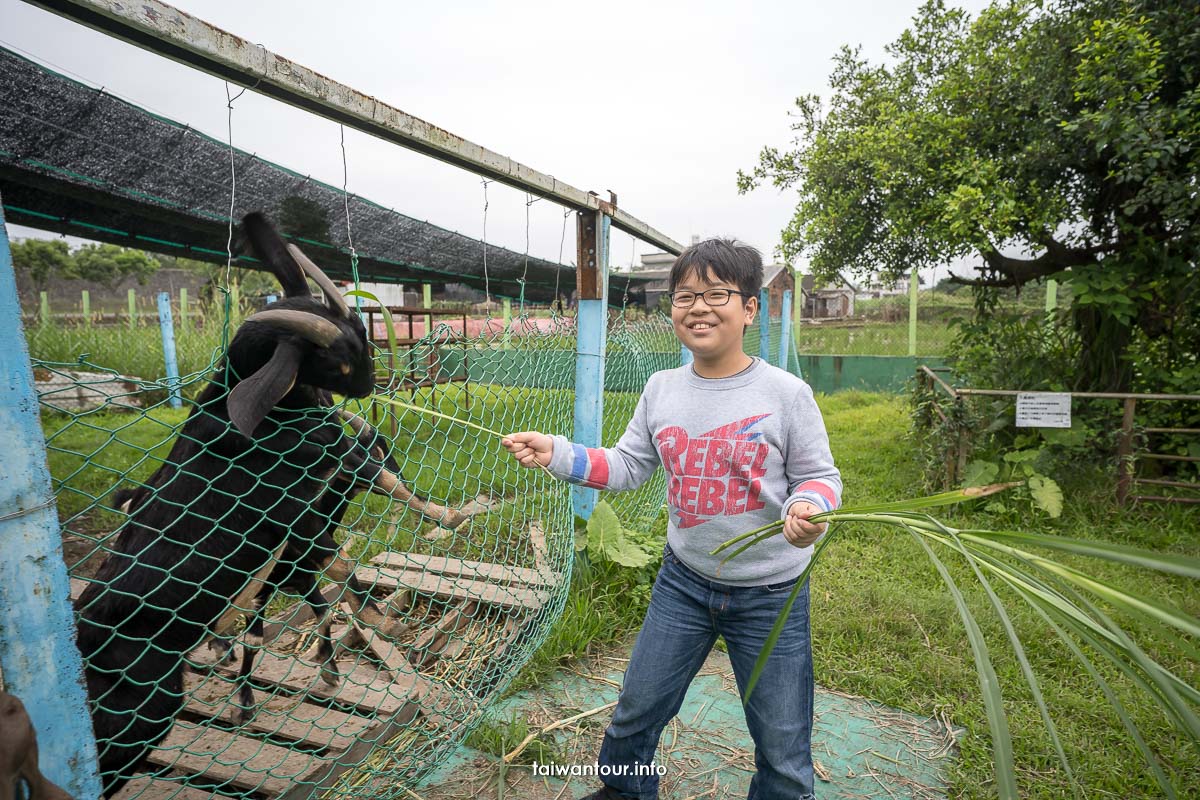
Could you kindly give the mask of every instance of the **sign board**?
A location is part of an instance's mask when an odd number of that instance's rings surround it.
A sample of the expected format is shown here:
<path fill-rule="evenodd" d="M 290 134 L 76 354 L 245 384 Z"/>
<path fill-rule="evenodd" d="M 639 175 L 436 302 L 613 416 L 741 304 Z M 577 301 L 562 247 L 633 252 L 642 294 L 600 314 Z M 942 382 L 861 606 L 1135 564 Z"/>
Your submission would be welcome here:
<path fill-rule="evenodd" d="M 1016 416 L 1016 427 L 1055 428 L 1071 428 L 1071 393 L 1019 393 L 1017 397 Z"/>

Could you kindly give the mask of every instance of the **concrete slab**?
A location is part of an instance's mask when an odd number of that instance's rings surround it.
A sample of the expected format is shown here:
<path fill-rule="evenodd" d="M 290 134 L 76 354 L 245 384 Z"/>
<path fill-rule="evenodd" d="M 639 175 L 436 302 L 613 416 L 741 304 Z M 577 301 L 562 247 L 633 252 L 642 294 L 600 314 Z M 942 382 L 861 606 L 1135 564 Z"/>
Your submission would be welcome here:
<path fill-rule="evenodd" d="M 944 767 L 956 748 L 956 733 L 939 720 L 923 718 L 864 699 L 817 688 L 813 750 L 818 776 L 816 791 L 820 799 L 930 800 L 945 797 Z M 691 687 L 681 711 L 664 732 L 658 751 L 662 800 L 727 800 L 745 797 L 753 770 L 753 751 L 727 655 L 715 650 Z M 546 765 L 529 766 L 534 751 L 529 750 L 504 772 L 504 797 L 534 800 L 567 800 L 584 795 L 601 785 L 594 772 L 595 758 L 612 709 L 607 709 L 547 735 L 564 774 L 546 774 Z M 490 719 L 500 724 L 513 719 L 526 721 L 531 733 L 553 722 L 606 705 L 616 699 L 624 668 L 624 659 L 599 659 L 590 671 L 561 672 L 540 688 L 513 696 L 499 706 Z M 500 773 L 497 757 L 463 747 L 415 790 L 421 800 L 457 800 L 461 798 L 497 798 Z"/>

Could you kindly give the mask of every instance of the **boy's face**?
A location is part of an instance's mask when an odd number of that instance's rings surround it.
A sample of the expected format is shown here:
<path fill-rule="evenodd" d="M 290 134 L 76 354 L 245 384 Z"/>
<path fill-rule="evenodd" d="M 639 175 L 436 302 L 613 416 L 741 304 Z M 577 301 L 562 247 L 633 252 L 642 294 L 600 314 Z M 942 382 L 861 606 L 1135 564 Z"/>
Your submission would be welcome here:
<path fill-rule="evenodd" d="M 710 306 L 700 293 L 710 289 L 738 290 L 737 285 L 715 280 L 715 275 L 709 270 L 701 277 L 690 271 L 674 288 L 674 292 L 693 292 L 698 294 L 691 308 L 680 308 L 672 305 L 671 314 L 675 332 L 682 344 L 688 348 L 696 359 L 707 362 L 717 362 L 741 352 L 744 328 L 753 322 L 756 314 L 758 301 L 756 297 L 747 298 L 739 294 L 731 294 L 726 305 Z"/>

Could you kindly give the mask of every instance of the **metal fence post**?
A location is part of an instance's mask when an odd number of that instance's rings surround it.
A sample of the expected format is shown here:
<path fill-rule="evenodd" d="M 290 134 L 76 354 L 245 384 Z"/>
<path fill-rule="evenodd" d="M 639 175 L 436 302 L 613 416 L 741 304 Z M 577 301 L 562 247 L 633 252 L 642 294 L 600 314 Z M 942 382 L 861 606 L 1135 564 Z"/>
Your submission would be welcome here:
<path fill-rule="evenodd" d="M 136 317 L 137 313 L 136 308 L 136 294 L 134 289 L 130 288 L 127 293 L 129 323 L 129 329 L 132 330 L 136 327 Z"/>
<path fill-rule="evenodd" d="M 910 273 L 909 300 L 909 320 L 908 343 L 908 355 L 915 357 L 917 353 L 917 328 L 919 276 L 916 267 Z"/>
<path fill-rule="evenodd" d="M 784 290 L 782 295 L 781 312 L 781 336 L 778 351 L 778 365 L 781 369 L 788 370 L 788 366 L 791 338 L 791 314 L 792 294 L 791 290 Z"/>
<path fill-rule="evenodd" d="M 69 601 L 69 585 L 30 364 L 3 215 L 0 209 L 0 426 L 4 455 L 0 462 L 0 664 L 6 690 L 21 699 L 31 718 L 38 736 L 40 767 L 47 777 L 76 798 L 94 798 L 100 795 L 97 756 L 83 681 L 81 658 L 75 642 L 74 614 Z"/>
<path fill-rule="evenodd" d="M 85 289 L 81 293 L 81 299 L 83 322 L 84 326 L 90 326 L 91 322 L 90 295 L 89 291 Z"/>
<path fill-rule="evenodd" d="M 770 361 L 769 332 L 769 293 L 767 288 L 763 287 L 760 291 L 759 302 L 759 331 L 760 335 L 759 350 L 759 357 L 766 361 Z"/>
<path fill-rule="evenodd" d="M 682 367 L 692 363 L 694 361 L 694 357 L 691 351 L 685 346 L 681 346 L 681 356 L 680 363 Z"/>
<path fill-rule="evenodd" d="M 1045 307 L 1046 314 L 1052 314 L 1057 308 L 1057 294 L 1058 284 L 1056 280 L 1051 279 L 1046 282 Z"/>
<path fill-rule="evenodd" d="M 579 252 L 577 274 L 578 301 L 577 318 L 577 350 L 573 441 L 588 447 L 600 447 L 602 440 L 608 281 L 610 216 L 602 212 L 581 212 L 578 216 L 577 236 Z M 576 516 L 589 518 L 595 507 L 599 491 L 575 485 L 572 489 L 572 506 Z"/>
<path fill-rule="evenodd" d="M 50 323 L 50 309 L 48 291 L 39 291 L 40 309 L 39 324 L 44 325 Z M 7 251 L 7 238 L 5 238 L 5 247 Z"/>
<path fill-rule="evenodd" d="M 170 295 L 166 292 L 160 292 L 157 298 L 158 309 L 166 373 L 169 387 L 169 403 L 172 408 L 181 408 L 181 403 L 175 337 L 170 301 Z"/>
<path fill-rule="evenodd" d="M 422 299 L 423 307 L 427 309 L 432 308 L 431 284 L 425 282 L 422 286 Z M 432 327 L 432 317 L 428 315 L 423 316 L 424 326 L 424 335 L 427 336 L 430 334 Z"/>
<path fill-rule="evenodd" d="M 186 330 L 188 325 L 188 293 L 186 287 L 181 287 L 179 300 L 180 318 L 180 330 Z"/>

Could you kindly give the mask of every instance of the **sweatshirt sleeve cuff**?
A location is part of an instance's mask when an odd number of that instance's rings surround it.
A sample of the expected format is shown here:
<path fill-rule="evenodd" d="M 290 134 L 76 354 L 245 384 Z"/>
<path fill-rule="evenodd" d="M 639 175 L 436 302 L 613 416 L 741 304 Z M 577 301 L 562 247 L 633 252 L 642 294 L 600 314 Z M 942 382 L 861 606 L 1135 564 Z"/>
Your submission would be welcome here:
<path fill-rule="evenodd" d="M 823 511 L 830 511 L 838 507 L 839 499 L 834 490 L 826 484 L 816 481 L 809 481 L 800 485 L 785 502 L 781 511 L 781 519 L 786 518 L 791 506 L 798 502 L 809 502 Z"/>
<path fill-rule="evenodd" d="M 571 479 L 574 457 L 572 444 L 567 437 L 560 435 L 552 435 L 553 447 L 551 459 L 548 469 L 556 478 L 569 481 Z"/>

